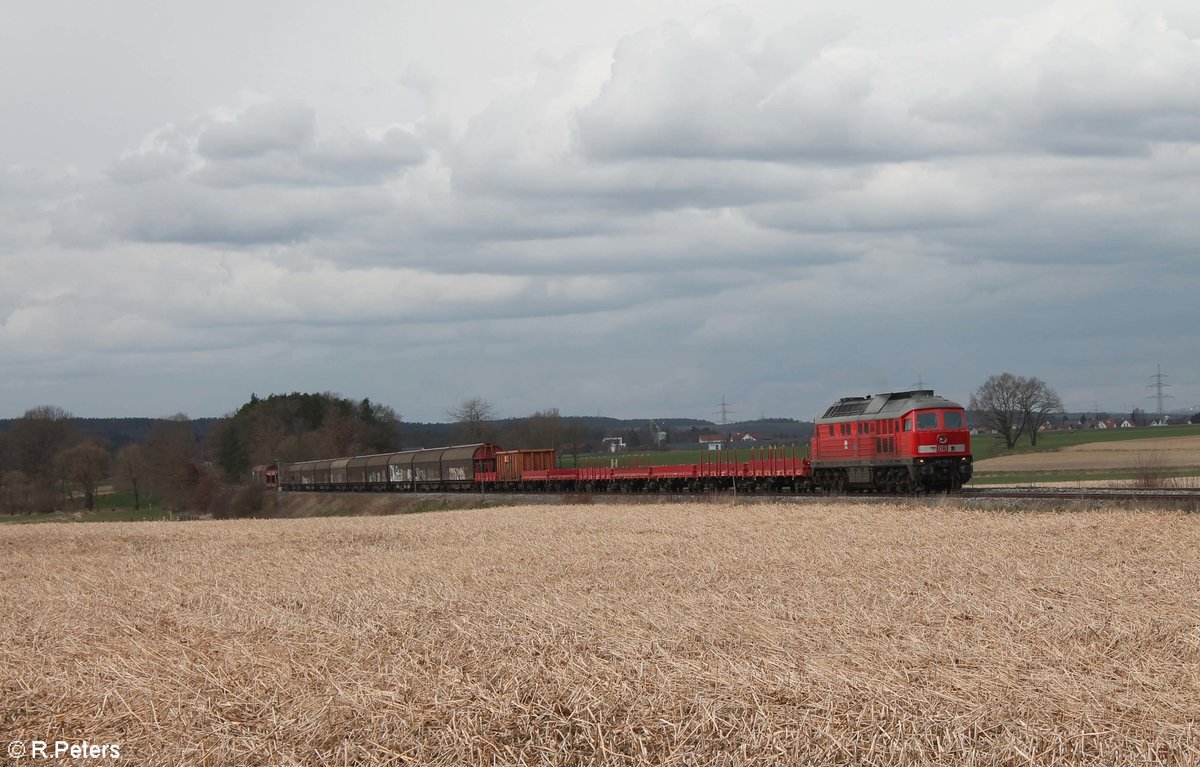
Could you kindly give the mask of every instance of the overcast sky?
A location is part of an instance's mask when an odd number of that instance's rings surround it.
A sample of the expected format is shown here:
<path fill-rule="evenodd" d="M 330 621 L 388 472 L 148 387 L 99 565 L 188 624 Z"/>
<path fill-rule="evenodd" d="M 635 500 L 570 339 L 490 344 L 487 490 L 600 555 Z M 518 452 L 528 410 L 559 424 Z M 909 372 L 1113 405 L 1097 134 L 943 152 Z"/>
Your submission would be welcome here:
<path fill-rule="evenodd" d="M 1069 409 L 1154 410 L 1150 377 L 1161 362 L 1174 410 L 1200 406 L 1200 7 L 1191 0 L 739 2 L 736 6 L 686 0 L 362 2 L 51 0 L 8 7 L 0 44 L 0 418 L 50 403 L 87 417 L 227 414 L 257 392 L 328 391 L 390 404 L 408 421 L 446 420 L 446 411 L 468 396 L 483 395 L 506 417 L 555 406 L 565 414 L 712 417 L 723 396 L 738 418 L 814 416 L 835 398 L 926 385 L 962 402 L 992 373 L 1036 374 L 1058 389 Z"/>

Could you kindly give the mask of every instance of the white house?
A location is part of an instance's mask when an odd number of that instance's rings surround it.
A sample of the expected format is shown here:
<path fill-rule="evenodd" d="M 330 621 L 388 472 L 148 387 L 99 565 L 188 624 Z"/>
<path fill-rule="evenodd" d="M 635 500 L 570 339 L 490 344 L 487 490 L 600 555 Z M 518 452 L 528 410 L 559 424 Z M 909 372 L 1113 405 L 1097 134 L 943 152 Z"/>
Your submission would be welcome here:
<path fill-rule="evenodd" d="M 622 436 L 617 436 L 615 437 L 606 437 L 602 439 L 603 444 L 610 453 L 623 452 L 628 448 Z"/>

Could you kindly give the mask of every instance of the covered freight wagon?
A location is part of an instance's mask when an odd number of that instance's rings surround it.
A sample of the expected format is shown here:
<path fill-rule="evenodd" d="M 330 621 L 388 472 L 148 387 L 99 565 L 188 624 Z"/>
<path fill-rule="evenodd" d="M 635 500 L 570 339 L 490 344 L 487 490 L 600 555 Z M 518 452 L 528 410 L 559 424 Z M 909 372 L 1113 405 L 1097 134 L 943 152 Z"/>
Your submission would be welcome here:
<path fill-rule="evenodd" d="M 497 446 L 487 443 L 393 452 L 344 458 L 299 462 L 289 465 L 285 476 L 283 490 L 358 491 L 362 490 L 427 491 L 466 489 L 483 477 L 495 478 Z"/>

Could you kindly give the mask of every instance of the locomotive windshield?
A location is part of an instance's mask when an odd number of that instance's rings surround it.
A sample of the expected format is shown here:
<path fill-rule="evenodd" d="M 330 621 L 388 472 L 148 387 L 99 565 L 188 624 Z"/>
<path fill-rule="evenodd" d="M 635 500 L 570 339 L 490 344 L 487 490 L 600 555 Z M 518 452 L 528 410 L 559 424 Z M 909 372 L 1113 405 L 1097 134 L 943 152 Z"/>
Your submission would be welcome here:
<path fill-rule="evenodd" d="M 939 428 L 939 413 L 935 411 L 917 412 L 916 417 L 916 429 L 921 430 L 934 430 Z M 945 429 L 965 429 L 963 413 L 959 411 L 942 411 L 941 416 L 941 427 Z"/>

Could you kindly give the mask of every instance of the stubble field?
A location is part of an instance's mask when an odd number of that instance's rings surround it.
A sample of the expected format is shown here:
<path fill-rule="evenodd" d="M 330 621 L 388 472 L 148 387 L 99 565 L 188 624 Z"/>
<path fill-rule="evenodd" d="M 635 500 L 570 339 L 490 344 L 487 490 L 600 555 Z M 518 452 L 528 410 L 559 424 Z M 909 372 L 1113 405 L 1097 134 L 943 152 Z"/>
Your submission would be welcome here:
<path fill-rule="evenodd" d="M 121 764 L 695 764 L 1198 764 L 1200 756 L 1200 516 L 1133 511 L 1019 514 L 924 506 L 691 504 L 500 508 L 390 517 L 219 522 L 8 526 L 0 529 L 0 737 L 121 743 Z"/>

